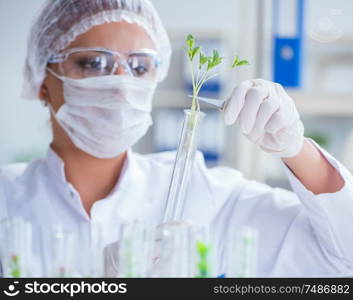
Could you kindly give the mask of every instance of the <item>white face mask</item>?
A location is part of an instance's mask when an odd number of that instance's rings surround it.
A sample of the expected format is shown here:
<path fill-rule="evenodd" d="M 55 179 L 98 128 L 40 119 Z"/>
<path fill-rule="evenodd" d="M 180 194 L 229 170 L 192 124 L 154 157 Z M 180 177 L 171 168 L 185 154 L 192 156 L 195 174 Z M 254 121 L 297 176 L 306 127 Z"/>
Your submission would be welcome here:
<path fill-rule="evenodd" d="M 83 79 L 78 80 L 60 76 L 50 70 L 49 71 L 55 76 L 64 82 L 64 94 L 65 102 L 54 116 L 58 122 L 68 135 L 76 147 L 93 156 L 99 158 L 111 158 L 115 157 L 127 150 L 145 135 L 152 123 L 151 111 L 152 109 L 152 100 L 157 84 L 151 81 L 124 75 L 115 75 Z"/>

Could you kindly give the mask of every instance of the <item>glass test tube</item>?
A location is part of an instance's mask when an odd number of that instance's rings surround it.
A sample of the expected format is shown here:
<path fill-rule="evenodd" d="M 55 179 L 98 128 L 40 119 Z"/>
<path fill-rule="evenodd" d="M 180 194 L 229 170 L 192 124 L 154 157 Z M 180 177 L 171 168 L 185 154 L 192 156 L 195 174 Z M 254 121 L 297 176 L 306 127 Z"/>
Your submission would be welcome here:
<path fill-rule="evenodd" d="M 193 112 L 190 110 L 184 110 L 184 120 L 182 132 L 179 144 L 169 189 L 167 201 L 164 218 L 164 223 L 172 221 L 177 221 L 181 219 L 184 204 L 185 196 L 188 185 L 197 147 L 198 139 L 202 122 L 205 116 L 204 112 L 197 111 Z"/>
<path fill-rule="evenodd" d="M 192 272 L 193 255 L 194 239 L 192 227 L 191 225 L 185 222 L 172 222 L 158 226 L 155 247 L 152 277 L 173 278 L 183 278 L 192 277 L 193 273 Z"/>
<path fill-rule="evenodd" d="M 121 229 L 120 238 L 118 242 L 118 255 L 117 259 L 118 277 L 130 278 L 143 277 L 148 277 L 153 260 L 153 253 L 155 238 L 155 233 L 154 226 L 140 222 L 131 222 L 133 223 L 122 224 Z"/>
<path fill-rule="evenodd" d="M 3 220 L 0 225 L 0 259 L 2 266 L 2 276 L 10 278 L 32 277 L 32 265 L 34 264 L 32 248 L 32 228 L 31 224 L 20 218 L 12 218 Z"/>
<path fill-rule="evenodd" d="M 230 235 L 230 239 L 228 247 L 227 262 L 227 277 L 247 278 L 256 276 L 257 262 L 258 235 L 257 230 L 249 227 L 244 227 L 239 231 L 233 231 Z"/>

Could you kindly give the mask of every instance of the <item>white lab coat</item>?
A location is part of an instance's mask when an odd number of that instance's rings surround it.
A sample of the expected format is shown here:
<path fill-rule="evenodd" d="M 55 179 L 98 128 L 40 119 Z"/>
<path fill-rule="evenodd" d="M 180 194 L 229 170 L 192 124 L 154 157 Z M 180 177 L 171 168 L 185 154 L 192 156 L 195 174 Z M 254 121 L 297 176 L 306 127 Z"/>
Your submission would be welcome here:
<path fill-rule="evenodd" d="M 288 168 L 284 167 L 294 193 L 286 190 L 275 188 L 245 179 L 239 171 L 221 166 L 211 169 L 206 167 L 201 154 L 198 154 L 183 214 L 184 219 L 200 225 L 211 225 L 217 237 L 220 263 L 219 275 L 225 272 L 224 253 L 227 232 L 232 228 L 239 228 L 246 225 L 259 230 L 259 256 L 256 276 L 334 276 L 340 274 L 353 273 L 353 177 L 342 165 L 326 152 L 321 150 L 328 160 L 338 171 L 345 180 L 345 187 L 336 193 L 315 195 L 306 189 Z M 162 153 L 147 155 L 140 155 L 129 151 L 118 183 L 110 195 L 105 199 L 98 201 L 92 206 L 90 218 L 82 206 L 79 195 L 72 185 L 66 181 L 63 162 L 50 148 L 47 157 L 33 162 L 28 165 L 14 165 L 2 168 L 0 175 L 0 219 L 6 217 L 19 216 L 36 224 L 62 224 L 65 228 L 74 229 L 81 223 L 100 222 L 104 223 L 105 233 L 104 242 L 107 246 L 116 241 L 116 237 L 112 230 L 112 224 L 117 221 L 123 222 L 138 219 L 155 222 L 162 222 L 165 204 L 175 153 Z"/>

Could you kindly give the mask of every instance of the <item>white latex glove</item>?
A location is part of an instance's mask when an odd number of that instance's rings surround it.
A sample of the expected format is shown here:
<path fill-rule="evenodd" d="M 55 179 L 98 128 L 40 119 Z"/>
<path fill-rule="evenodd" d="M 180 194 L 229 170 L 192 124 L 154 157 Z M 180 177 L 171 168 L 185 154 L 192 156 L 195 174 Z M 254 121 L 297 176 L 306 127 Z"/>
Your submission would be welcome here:
<path fill-rule="evenodd" d="M 243 134 L 251 141 L 259 146 L 268 153 L 272 153 L 281 158 L 296 156 L 301 150 L 304 140 L 304 128 L 293 100 L 289 97 L 281 85 L 260 79 L 244 81 L 233 92 L 231 97 L 226 106 L 224 113 L 224 120 L 227 125 L 231 125 L 236 122 L 240 127 Z"/>

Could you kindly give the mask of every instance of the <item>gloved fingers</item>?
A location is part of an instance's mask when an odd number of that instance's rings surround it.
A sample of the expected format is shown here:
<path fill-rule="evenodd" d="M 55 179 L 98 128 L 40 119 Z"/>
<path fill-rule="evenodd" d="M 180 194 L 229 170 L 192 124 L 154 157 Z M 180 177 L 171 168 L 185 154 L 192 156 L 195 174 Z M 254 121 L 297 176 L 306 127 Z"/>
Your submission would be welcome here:
<path fill-rule="evenodd" d="M 239 117 L 241 130 L 245 134 L 249 134 L 253 128 L 257 118 L 260 107 L 264 100 L 268 95 L 268 90 L 263 86 L 258 86 L 250 89 L 249 90 L 245 97 L 245 102 L 243 108 L 240 113 Z"/>
<path fill-rule="evenodd" d="M 290 103 L 281 103 L 281 105 L 278 111 L 272 115 L 272 116 L 268 122 L 265 126 L 265 131 L 269 133 L 274 134 L 283 128 L 289 127 L 290 126 L 296 123 L 299 119 L 299 115 L 294 105 L 290 105 Z"/>
<path fill-rule="evenodd" d="M 275 93 L 280 97 L 287 98 L 289 97 L 287 93 L 281 84 L 275 83 L 273 83 L 273 88 Z"/>
<path fill-rule="evenodd" d="M 291 98 L 280 84 L 275 83 L 273 86 L 275 91 L 282 103 L 280 109 L 285 116 L 286 114 L 288 121 L 288 123 L 293 123 L 295 119 L 296 120 L 301 118 L 300 117 L 295 105 L 294 101 Z"/>
<path fill-rule="evenodd" d="M 264 89 L 266 89 L 266 94 L 262 95 L 264 99 L 261 104 L 257 114 L 256 119 L 251 130 L 249 134 L 246 135 L 251 141 L 257 144 L 264 134 L 264 129 L 265 125 L 269 120 L 274 113 L 279 109 L 280 105 L 280 98 L 279 98 L 273 83 L 262 79 L 255 79 L 254 82 L 255 86 L 259 87 L 260 86 Z"/>
<path fill-rule="evenodd" d="M 265 130 L 266 132 L 274 135 L 277 132 L 283 128 L 287 125 L 286 123 L 287 121 L 284 116 L 280 111 L 278 111 L 272 115 L 270 119 L 265 126 Z"/>
<path fill-rule="evenodd" d="M 245 102 L 239 116 L 241 129 L 244 134 L 249 134 L 253 128 L 257 118 L 260 107 L 263 102 L 268 96 L 268 88 L 263 85 L 258 85 L 260 86 L 253 87 L 249 89 L 245 97 Z"/>
<path fill-rule="evenodd" d="M 261 103 L 257 116 L 255 123 L 248 137 L 251 141 L 257 144 L 260 139 L 264 136 L 265 132 L 265 127 L 266 125 L 274 114 L 276 113 L 280 106 L 280 101 L 278 97 L 271 97 L 270 95 L 270 97 L 266 99 Z"/>
<path fill-rule="evenodd" d="M 272 85 L 274 86 L 276 96 L 280 102 L 280 106 L 276 113 L 274 114 L 265 126 L 266 132 L 274 134 L 283 128 L 288 127 L 295 123 L 296 121 L 300 119 L 299 114 L 295 106 L 294 102 L 287 94 L 284 90 L 281 85 L 277 84 Z"/>
<path fill-rule="evenodd" d="M 243 82 L 236 88 L 235 88 L 230 99 L 226 105 L 223 116 L 226 125 L 230 125 L 234 124 L 237 120 L 241 110 L 242 109 L 245 102 L 245 97 L 248 91 L 254 84 L 254 82 L 250 80 L 248 80 Z"/>

